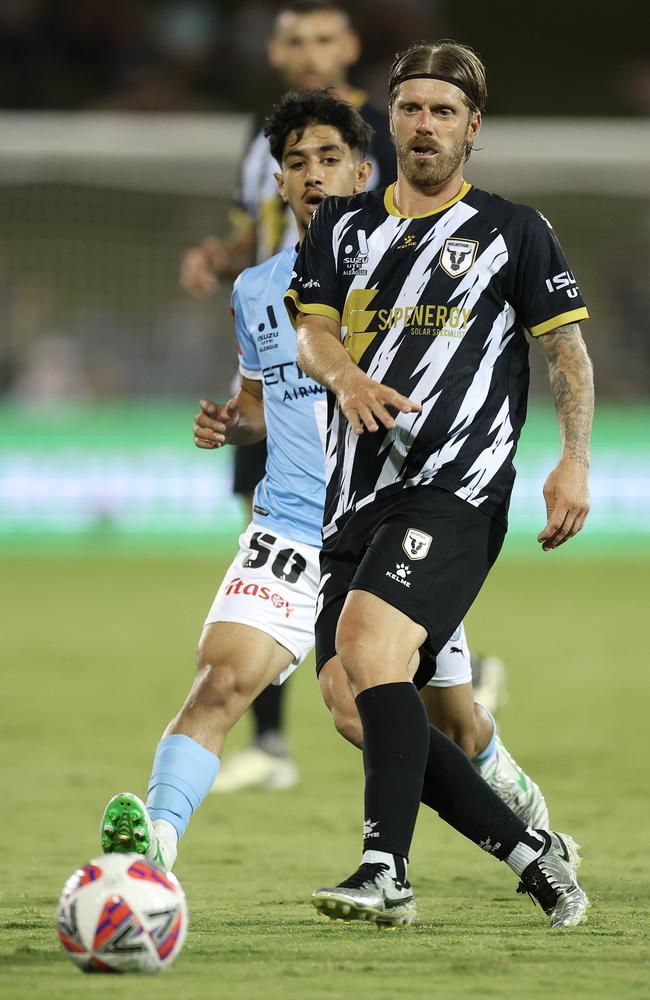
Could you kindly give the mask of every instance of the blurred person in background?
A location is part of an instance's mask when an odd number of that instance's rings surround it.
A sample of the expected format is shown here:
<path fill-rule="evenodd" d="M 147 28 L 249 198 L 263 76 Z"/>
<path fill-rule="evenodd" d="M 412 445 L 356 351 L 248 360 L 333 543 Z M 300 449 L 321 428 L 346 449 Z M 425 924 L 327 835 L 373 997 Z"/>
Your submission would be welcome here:
<path fill-rule="evenodd" d="M 337 3 L 324 0 L 299 0 L 286 3 L 279 9 L 267 47 L 268 59 L 287 89 L 317 89 L 331 87 L 337 96 L 352 104 L 374 131 L 369 158 L 373 166 L 372 186 L 384 186 L 394 180 L 396 174 L 395 153 L 389 131 L 387 113 L 369 104 L 365 92 L 355 88 L 348 80 L 348 72 L 361 56 L 361 42 L 344 7 Z M 181 286 L 191 294 L 201 299 L 213 292 L 220 278 L 233 279 L 246 267 L 261 262 L 297 241 L 297 230 L 293 219 L 278 194 L 274 174 L 277 169 L 262 131 L 259 119 L 255 119 L 250 140 L 241 163 L 237 203 L 231 214 L 231 232 L 222 240 L 207 236 L 200 246 L 188 250 L 182 261 Z"/>
<path fill-rule="evenodd" d="M 395 153 L 389 131 L 387 114 L 368 103 L 366 94 L 348 81 L 348 72 L 361 56 L 361 42 L 343 5 L 323 0 L 284 3 L 279 9 L 267 47 L 268 60 L 288 89 L 298 88 L 310 90 L 331 87 L 336 95 L 349 102 L 372 128 L 374 132 L 369 158 L 373 166 L 371 186 L 385 186 L 396 177 Z M 299 240 L 295 220 L 279 195 L 274 175 L 278 170 L 258 118 L 241 164 L 237 202 L 231 214 L 231 231 L 224 240 L 206 236 L 200 246 L 188 250 L 182 260 L 181 287 L 196 298 L 204 298 L 213 292 L 220 279 L 232 279 L 248 265 L 260 263 Z M 253 743 L 224 761 L 214 791 L 229 792 L 253 787 L 290 788 L 298 781 L 298 770 L 289 755 L 283 720 L 284 686 L 270 686 L 253 702 L 254 732 Z M 252 519 L 252 493 L 265 472 L 266 450 L 264 442 L 234 449 L 234 492 L 243 497 L 246 505 L 246 524 Z M 269 313 L 269 330 L 273 329 L 275 318 Z"/>

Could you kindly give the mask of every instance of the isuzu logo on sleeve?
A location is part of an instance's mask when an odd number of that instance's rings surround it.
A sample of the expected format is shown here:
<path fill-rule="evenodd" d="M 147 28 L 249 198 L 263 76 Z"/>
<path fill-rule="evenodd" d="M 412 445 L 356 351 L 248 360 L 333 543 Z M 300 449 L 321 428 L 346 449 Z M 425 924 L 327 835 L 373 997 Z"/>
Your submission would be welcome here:
<path fill-rule="evenodd" d="M 452 277 L 458 277 L 466 273 L 474 263 L 479 245 L 478 241 L 453 238 L 448 238 L 445 242 L 441 254 L 440 263 L 443 270 Z"/>
<path fill-rule="evenodd" d="M 414 560 L 424 559 L 428 553 L 433 539 L 430 535 L 418 529 L 409 528 L 406 533 L 403 540 L 402 547 L 409 559 Z"/>

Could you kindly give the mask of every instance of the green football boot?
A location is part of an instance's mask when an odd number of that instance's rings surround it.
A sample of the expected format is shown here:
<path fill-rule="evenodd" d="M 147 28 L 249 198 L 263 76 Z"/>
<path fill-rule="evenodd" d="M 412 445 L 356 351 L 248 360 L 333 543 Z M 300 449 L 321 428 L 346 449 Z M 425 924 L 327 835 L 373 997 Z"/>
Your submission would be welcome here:
<path fill-rule="evenodd" d="M 135 794 L 124 792 L 112 797 L 105 808 L 100 827 L 101 845 L 104 853 L 124 853 L 135 852 L 159 864 L 165 868 L 169 868 L 153 823 L 149 816 L 145 803 Z"/>

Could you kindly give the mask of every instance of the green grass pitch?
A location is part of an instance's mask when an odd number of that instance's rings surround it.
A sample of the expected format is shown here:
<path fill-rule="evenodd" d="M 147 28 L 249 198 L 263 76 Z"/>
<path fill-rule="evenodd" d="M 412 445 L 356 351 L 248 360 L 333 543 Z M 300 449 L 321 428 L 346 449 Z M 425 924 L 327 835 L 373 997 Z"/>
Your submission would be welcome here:
<path fill-rule="evenodd" d="M 409 868 L 419 908 L 418 923 L 390 934 L 368 926 L 334 924 L 317 915 L 307 901 L 311 891 L 354 870 L 359 857 L 361 817 L 361 757 L 334 733 L 320 698 L 310 659 L 292 681 L 289 698 L 290 735 L 303 779 L 297 790 L 208 799 L 190 825 L 176 869 L 189 897 L 191 924 L 185 951 L 171 971 L 153 980 L 82 976 L 59 950 L 52 919 L 60 887 L 74 868 L 98 853 L 98 822 L 107 797 L 125 788 L 143 793 L 156 740 L 190 683 L 197 632 L 224 569 L 223 557 L 10 556 L 2 559 L 3 620 L 1 701 L 2 809 L 0 864 L 0 993 L 4 998 L 221 997 L 231 1000 L 423 998 L 638 998 L 650 996 L 648 747 L 648 562 L 578 561 L 560 552 L 526 561 L 501 561 L 469 617 L 469 638 L 475 649 L 497 652 L 509 665 L 509 699 L 499 721 L 505 742 L 545 790 L 555 828 L 569 832 L 583 845 L 582 881 L 592 900 L 589 921 L 571 932 L 551 932 L 528 898 L 516 895 L 512 872 L 468 844 L 425 808 L 420 815 Z M 230 740 L 231 749 L 246 740 L 248 726 L 241 724 Z"/>

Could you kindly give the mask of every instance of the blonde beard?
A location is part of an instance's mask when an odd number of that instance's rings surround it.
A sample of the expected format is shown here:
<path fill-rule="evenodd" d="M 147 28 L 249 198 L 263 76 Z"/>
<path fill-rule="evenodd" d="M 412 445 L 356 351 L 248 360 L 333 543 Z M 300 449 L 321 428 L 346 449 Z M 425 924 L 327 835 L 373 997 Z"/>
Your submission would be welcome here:
<path fill-rule="evenodd" d="M 466 146 L 464 139 L 455 149 L 445 153 L 438 153 L 433 162 L 429 164 L 426 160 L 418 161 L 410 158 L 411 150 L 401 144 L 396 146 L 397 159 L 402 172 L 408 181 L 415 187 L 423 191 L 439 188 L 455 173 L 465 160 Z"/>

